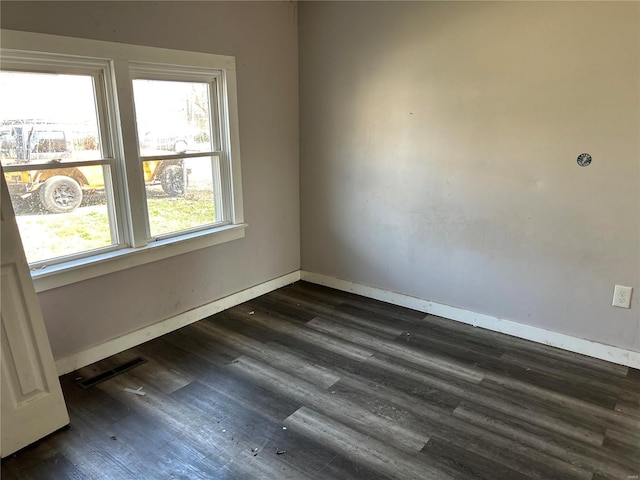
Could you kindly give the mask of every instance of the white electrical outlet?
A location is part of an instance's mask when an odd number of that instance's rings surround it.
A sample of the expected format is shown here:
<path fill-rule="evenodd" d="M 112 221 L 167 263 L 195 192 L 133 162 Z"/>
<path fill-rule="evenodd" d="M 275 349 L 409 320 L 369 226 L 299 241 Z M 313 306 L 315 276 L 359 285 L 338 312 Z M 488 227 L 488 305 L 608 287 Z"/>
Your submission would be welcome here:
<path fill-rule="evenodd" d="M 632 291 L 632 287 L 623 286 L 615 285 L 612 305 L 617 307 L 626 308 L 630 308 L 630 303 Z"/>

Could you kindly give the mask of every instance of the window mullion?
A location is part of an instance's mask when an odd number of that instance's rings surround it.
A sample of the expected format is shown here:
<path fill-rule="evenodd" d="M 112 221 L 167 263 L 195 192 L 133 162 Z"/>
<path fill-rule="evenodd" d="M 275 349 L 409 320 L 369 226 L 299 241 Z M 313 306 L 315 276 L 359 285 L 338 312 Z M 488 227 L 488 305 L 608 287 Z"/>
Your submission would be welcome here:
<path fill-rule="evenodd" d="M 123 199 L 120 170 L 114 167 L 115 163 L 114 153 L 115 149 L 114 141 L 115 123 L 114 103 L 115 99 L 111 97 L 113 79 L 111 69 L 111 65 L 108 61 L 98 74 L 94 74 L 95 105 L 97 116 L 99 141 L 102 159 L 108 160 L 103 166 L 104 187 L 111 239 L 113 244 L 122 245 L 129 242 L 128 233 L 124 227 L 125 218 L 119 214 L 123 209 Z"/>
<path fill-rule="evenodd" d="M 137 247 L 145 246 L 148 242 L 147 238 L 145 186 L 142 163 L 139 159 L 137 140 L 137 133 L 135 121 L 133 92 L 128 62 L 124 61 L 114 61 L 114 70 L 117 94 L 117 107 L 121 136 L 121 149 L 124 160 L 125 181 L 127 212 L 123 212 L 128 220 L 132 246 Z"/>

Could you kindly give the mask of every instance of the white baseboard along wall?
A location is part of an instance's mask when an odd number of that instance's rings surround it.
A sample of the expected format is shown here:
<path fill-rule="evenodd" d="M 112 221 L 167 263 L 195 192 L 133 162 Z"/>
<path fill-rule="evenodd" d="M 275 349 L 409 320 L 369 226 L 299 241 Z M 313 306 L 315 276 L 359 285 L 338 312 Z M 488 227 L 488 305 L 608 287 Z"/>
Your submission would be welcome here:
<path fill-rule="evenodd" d="M 57 375 L 63 375 L 126 350 L 210 316 L 300 280 L 300 271 L 298 270 L 222 298 L 183 313 L 94 346 L 87 349 L 56 360 Z"/>
<path fill-rule="evenodd" d="M 356 294 L 464 323 L 577 353 L 635 368 L 640 368 L 640 353 L 535 327 L 410 296 L 316 273 L 298 270 L 236 293 L 151 325 L 62 358 L 56 361 L 57 372 L 60 376 L 155 338 L 282 287 L 301 280 Z"/>
<path fill-rule="evenodd" d="M 640 368 L 640 352 L 632 351 L 531 326 L 499 318 L 398 293 L 311 272 L 301 271 L 301 280 L 356 294 L 423 312 L 509 335 L 615 363 L 635 368 Z"/>

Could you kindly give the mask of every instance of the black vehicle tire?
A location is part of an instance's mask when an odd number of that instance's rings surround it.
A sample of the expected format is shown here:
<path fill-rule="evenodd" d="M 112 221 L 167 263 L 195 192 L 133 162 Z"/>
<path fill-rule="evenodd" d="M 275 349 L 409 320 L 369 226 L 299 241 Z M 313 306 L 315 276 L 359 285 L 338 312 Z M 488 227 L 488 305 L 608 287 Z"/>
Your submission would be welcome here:
<path fill-rule="evenodd" d="M 76 209 L 82 202 L 83 193 L 79 184 L 72 178 L 65 176 L 54 176 L 46 180 L 39 190 L 39 195 L 42 206 L 48 211 L 52 213 L 67 213 Z"/>
<path fill-rule="evenodd" d="M 188 181 L 182 167 L 178 165 L 171 165 L 166 167 L 161 176 L 161 185 L 164 192 L 171 197 L 180 196 L 184 195 L 187 189 Z"/>
<path fill-rule="evenodd" d="M 179 140 L 175 142 L 174 147 L 174 152 L 177 153 L 185 153 L 188 148 L 187 142 L 183 140 Z"/>

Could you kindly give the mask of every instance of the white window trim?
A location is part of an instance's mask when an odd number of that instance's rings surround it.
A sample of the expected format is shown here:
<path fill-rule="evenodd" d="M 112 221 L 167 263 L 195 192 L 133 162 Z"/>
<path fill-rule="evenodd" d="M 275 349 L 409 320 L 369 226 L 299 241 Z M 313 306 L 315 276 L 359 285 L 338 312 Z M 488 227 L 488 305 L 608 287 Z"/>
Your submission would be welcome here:
<path fill-rule="evenodd" d="M 244 237 L 244 231 L 247 226 L 244 222 L 240 158 L 235 58 L 230 56 L 200 53 L 35 33 L 6 30 L 0 30 L 0 47 L 14 51 L 58 54 L 73 57 L 88 57 L 112 62 L 117 98 L 108 98 L 115 110 L 116 125 L 107 126 L 120 130 L 120 145 L 113 145 L 127 158 L 138 158 L 138 148 L 135 128 L 120 128 L 120 125 L 135 126 L 135 121 L 130 64 L 147 64 L 170 65 L 177 69 L 184 67 L 186 72 L 191 68 L 216 69 L 224 71 L 225 80 L 222 84 L 225 114 L 229 128 L 222 132 L 227 136 L 229 163 L 231 169 L 229 181 L 230 200 L 228 224 L 147 243 L 133 240 L 147 237 L 145 222 L 136 222 L 123 230 L 133 232 L 132 238 L 126 238 L 133 246 L 51 265 L 31 272 L 36 291 L 40 292 L 215 245 Z M 146 206 L 143 190 L 138 185 L 144 185 L 141 161 L 125 161 L 123 167 L 127 180 L 123 202 L 130 214 L 119 217 L 124 221 L 145 212 Z"/>
<path fill-rule="evenodd" d="M 127 248 L 57 264 L 31 272 L 36 292 L 40 292 L 142 265 L 185 253 L 242 238 L 247 224 L 236 224 L 216 228 L 214 232 L 205 230 L 154 242 L 144 247 L 136 248 Z"/>

